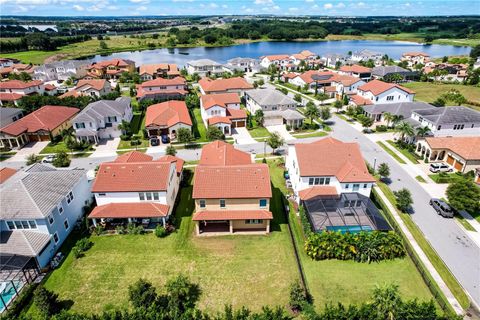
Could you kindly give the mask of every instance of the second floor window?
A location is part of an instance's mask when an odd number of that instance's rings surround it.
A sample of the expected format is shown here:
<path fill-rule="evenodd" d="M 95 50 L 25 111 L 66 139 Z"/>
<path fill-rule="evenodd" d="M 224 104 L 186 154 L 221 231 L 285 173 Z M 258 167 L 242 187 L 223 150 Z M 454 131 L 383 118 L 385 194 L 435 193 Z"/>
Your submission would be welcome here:
<path fill-rule="evenodd" d="M 359 184 L 353 184 L 353 191 L 358 191 L 360 186 Z"/>
<path fill-rule="evenodd" d="M 226 206 L 226 204 L 225 199 L 220 199 L 220 208 L 225 208 Z"/>
<path fill-rule="evenodd" d="M 74 192 L 70 191 L 66 198 L 67 203 L 70 204 L 74 199 L 73 193 Z"/>
<path fill-rule="evenodd" d="M 201 199 L 200 201 L 199 199 L 199 204 L 200 208 L 205 208 L 206 206 L 206 201 L 205 199 Z"/>
<path fill-rule="evenodd" d="M 393 101 L 394 100 L 394 96 L 387 96 L 387 99 L 385 100 L 389 101 Z"/>
<path fill-rule="evenodd" d="M 267 205 L 267 199 L 260 199 L 259 201 L 259 205 L 261 208 L 265 208 Z"/>
<path fill-rule="evenodd" d="M 85 128 L 85 124 L 83 123 L 75 123 L 75 125 L 77 129 L 81 129 Z"/>

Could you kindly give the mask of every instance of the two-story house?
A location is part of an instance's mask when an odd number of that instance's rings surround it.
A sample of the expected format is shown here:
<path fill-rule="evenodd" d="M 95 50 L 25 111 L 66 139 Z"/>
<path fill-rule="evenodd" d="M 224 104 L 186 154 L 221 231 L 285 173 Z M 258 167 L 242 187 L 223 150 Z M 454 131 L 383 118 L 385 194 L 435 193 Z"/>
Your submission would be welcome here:
<path fill-rule="evenodd" d="M 297 86 L 303 87 L 307 84 L 309 91 L 314 91 L 316 86 L 321 87 L 325 85 L 329 85 L 330 84 L 329 80 L 336 74 L 330 71 L 324 71 L 310 70 L 300 74 L 293 76 L 290 73 L 287 78 L 291 77 L 288 81 L 290 83 Z"/>
<path fill-rule="evenodd" d="M 177 76 L 177 77 L 171 79 L 161 78 L 157 78 L 153 80 L 147 81 L 137 85 L 137 97 L 138 101 L 145 99 L 179 99 L 183 97 L 188 93 L 186 80 L 182 77 Z"/>
<path fill-rule="evenodd" d="M 174 156 L 166 156 L 155 160 L 150 156 L 140 152 L 134 151 L 122 155 L 112 162 L 103 163 L 99 166 L 92 189 L 97 205 L 88 217 L 96 227 L 99 223 L 108 228 L 111 222 L 120 223 L 124 222 L 133 223 L 142 223 L 146 228 L 160 223 L 164 226 L 172 213 L 180 185 L 184 161 Z"/>
<path fill-rule="evenodd" d="M 235 58 L 228 60 L 226 65 L 225 66 L 226 69 L 233 73 L 234 71 L 249 72 L 260 72 L 262 68 L 258 59 L 250 58 L 245 58 L 237 57 L 239 58 Z"/>
<path fill-rule="evenodd" d="M 77 115 L 72 120 L 72 122 L 76 137 L 80 141 L 86 141 L 97 144 L 101 139 L 110 139 L 119 137 L 124 132 L 118 127 L 123 121 L 130 122 L 133 115 L 131 105 L 131 98 L 127 97 L 120 97 L 115 100 L 100 100 L 89 104 Z"/>
<path fill-rule="evenodd" d="M 263 126 L 270 126 L 285 124 L 293 128 L 300 127 L 302 124 L 305 117 L 296 110 L 297 106 L 297 102 L 288 96 L 277 90 L 271 89 L 256 89 L 247 91 L 245 95 L 247 109 L 252 115 L 258 110 L 262 110 L 264 115 Z"/>
<path fill-rule="evenodd" d="M 180 72 L 176 64 L 169 64 L 165 63 L 163 64 L 144 64 L 139 67 L 139 74 L 142 81 L 147 81 L 152 80 L 158 78 L 172 78 L 180 76 Z"/>
<path fill-rule="evenodd" d="M 337 99 L 342 99 L 344 94 L 349 95 L 354 95 L 358 92 L 358 88 L 364 85 L 366 82 L 360 78 L 344 74 L 335 74 L 331 79 L 331 87 L 335 88 L 335 94 Z"/>
<path fill-rule="evenodd" d="M 274 218 L 270 209 L 270 201 L 272 194 L 270 181 L 269 168 L 267 164 L 257 164 L 253 162 L 250 154 L 236 149 L 231 145 L 222 141 L 215 141 L 204 146 L 199 164 L 195 169 L 192 197 L 195 201 L 195 211 L 193 218 L 196 224 L 196 235 L 212 235 L 242 233 L 257 233 L 264 234 L 270 232 L 270 221 Z"/>
<path fill-rule="evenodd" d="M 45 268 L 70 233 L 83 214 L 83 207 L 91 202 L 90 183 L 87 178 L 86 171 L 82 169 L 58 169 L 41 164 L 37 164 L 16 173 L 0 186 L 0 227 L 1 235 L 0 252 L 3 254 L 29 256 L 35 258 L 40 268 Z"/>
<path fill-rule="evenodd" d="M 223 65 L 215 61 L 208 59 L 201 59 L 197 60 L 193 60 L 186 63 L 186 68 L 189 75 L 197 74 L 202 77 L 204 77 L 212 75 L 216 76 L 220 76 L 226 71 L 223 66 Z"/>
<path fill-rule="evenodd" d="M 224 134 L 228 135 L 232 133 L 232 129 L 239 127 L 246 127 L 247 116 L 246 111 L 240 108 L 240 98 L 237 93 L 224 93 L 222 94 L 210 94 L 201 96 L 200 105 L 202 118 L 206 126 L 216 126 L 220 128 Z"/>
<path fill-rule="evenodd" d="M 340 67 L 338 72 L 342 75 L 346 75 L 351 76 L 362 79 L 363 81 L 368 82 L 370 79 L 372 74 L 372 70 L 373 69 L 362 66 L 354 64 L 355 65 L 345 65 Z"/>
<path fill-rule="evenodd" d="M 84 77 L 87 73 L 88 62 L 79 60 L 67 60 L 63 61 L 59 61 L 46 64 L 36 67 L 33 72 L 33 79 L 41 80 L 43 81 L 60 80 L 64 81 L 70 78 L 76 79 Z"/>
<path fill-rule="evenodd" d="M 168 136 L 171 140 L 175 139 L 178 129 L 185 128 L 191 130 L 192 122 L 188 109 L 184 101 L 171 100 L 161 103 L 152 105 L 147 108 L 145 120 L 145 127 L 149 137 L 156 136 Z"/>
<path fill-rule="evenodd" d="M 346 63 L 348 59 L 348 57 L 342 54 L 331 53 L 327 53 L 327 54 L 322 55 L 321 59 L 324 63 L 324 65 L 330 68 L 335 68 L 342 65 Z"/>
<path fill-rule="evenodd" d="M 0 109 L 0 128 L 2 128 L 7 125 L 18 120 L 19 119 L 23 116 L 23 110 L 19 108 L 13 108 L 3 107 L 1 108 Z"/>
<path fill-rule="evenodd" d="M 413 68 L 417 65 L 424 65 L 428 62 L 430 57 L 428 54 L 421 52 L 407 52 L 402 54 L 401 61 L 406 61 L 409 68 Z"/>
<path fill-rule="evenodd" d="M 260 64 L 262 67 L 267 69 L 270 65 L 275 65 L 278 69 L 282 70 L 286 68 L 291 62 L 289 55 L 285 54 L 280 54 L 278 55 L 270 55 L 264 56 L 259 59 L 261 60 Z"/>
<path fill-rule="evenodd" d="M 0 68 L 0 77 L 5 78 L 9 78 L 7 77 L 11 74 L 17 74 L 26 73 L 30 75 L 32 75 L 35 68 L 32 64 L 15 63 L 8 66 Z"/>
<path fill-rule="evenodd" d="M 361 97 L 370 101 L 374 104 L 387 103 L 412 102 L 415 96 L 415 92 L 409 89 L 394 83 L 388 83 L 378 80 L 373 80 L 357 88 L 357 94 Z"/>
<path fill-rule="evenodd" d="M 200 90 L 202 94 L 211 94 L 226 93 L 233 92 L 243 96 L 246 91 L 254 88 L 252 84 L 248 83 L 244 78 L 240 77 L 232 77 L 234 78 L 220 79 L 213 80 L 209 78 L 203 78 L 198 82 Z"/>
<path fill-rule="evenodd" d="M 371 60 L 375 62 L 377 64 L 381 61 L 384 55 L 383 53 L 377 52 L 376 52 L 366 49 L 358 51 L 354 52 L 353 52 L 350 58 L 353 62 L 354 61 L 358 62 L 363 61 L 365 62 Z"/>
<path fill-rule="evenodd" d="M 124 72 L 131 73 L 135 71 L 135 62 L 130 60 L 124 59 L 113 59 L 111 60 L 101 61 L 92 63 L 92 64 L 86 68 L 88 72 L 85 78 L 96 79 L 94 78 L 113 79 L 118 79 Z"/>
<path fill-rule="evenodd" d="M 83 79 L 79 80 L 75 88 L 58 97 L 63 98 L 70 96 L 85 96 L 100 97 L 105 95 L 111 92 L 112 88 L 110 84 L 107 80 L 103 79 Z"/>
<path fill-rule="evenodd" d="M 0 99 L 3 100 L 2 95 L 12 94 L 21 97 L 21 96 L 38 94 L 42 96 L 45 90 L 43 82 L 39 80 L 35 80 L 26 82 L 18 80 L 9 80 L 7 81 L 0 82 Z"/>

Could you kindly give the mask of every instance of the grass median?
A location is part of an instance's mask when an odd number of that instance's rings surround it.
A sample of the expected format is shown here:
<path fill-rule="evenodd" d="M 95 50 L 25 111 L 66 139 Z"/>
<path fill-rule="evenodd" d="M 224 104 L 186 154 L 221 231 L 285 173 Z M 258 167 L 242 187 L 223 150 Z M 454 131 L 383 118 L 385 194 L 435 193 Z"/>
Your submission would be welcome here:
<path fill-rule="evenodd" d="M 382 142 L 379 141 L 376 143 L 390 155 L 398 162 L 401 164 L 406 164 L 406 162 L 401 158 L 392 150 L 388 147 Z"/>

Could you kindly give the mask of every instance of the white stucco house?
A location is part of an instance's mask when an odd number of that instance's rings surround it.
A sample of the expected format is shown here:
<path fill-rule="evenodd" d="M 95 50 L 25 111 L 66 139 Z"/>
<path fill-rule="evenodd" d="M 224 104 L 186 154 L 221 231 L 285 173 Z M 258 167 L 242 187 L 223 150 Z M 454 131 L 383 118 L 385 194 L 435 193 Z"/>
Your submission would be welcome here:
<path fill-rule="evenodd" d="M 224 134 L 229 135 L 232 133 L 232 129 L 239 127 L 246 127 L 247 115 L 246 111 L 240 108 L 240 96 L 236 93 L 224 93 L 222 94 L 210 94 L 201 96 L 200 105 L 201 113 L 203 121 L 206 127 L 211 126 L 216 126 L 220 128 Z"/>
<path fill-rule="evenodd" d="M 223 66 L 223 65 L 215 61 L 208 59 L 201 59 L 197 60 L 193 60 L 186 63 L 186 68 L 189 75 L 197 74 L 201 76 L 201 77 L 205 77 L 211 75 L 220 76 L 227 71 Z"/>
<path fill-rule="evenodd" d="M 35 80 L 26 82 L 18 80 L 10 80 L 6 81 L 0 82 L 0 93 L 6 93 L 17 94 L 22 96 L 36 94 L 43 95 L 45 90 L 43 82 L 39 80 Z"/>
<path fill-rule="evenodd" d="M 291 61 L 289 55 L 285 54 L 281 54 L 279 55 L 270 55 L 264 56 L 260 58 L 261 60 L 260 64 L 263 68 L 267 68 L 272 64 L 276 66 L 281 69 L 284 69 L 287 65 L 291 63 Z"/>
<path fill-rule="evenodd" d="M 380 80 L 373 80 L 357 88 L 357 95 L 364 99 L 370 100 L 374 104 L 388 103 L 411 102 L 414 100 L 415 92 L 409 89 L 404 87 L 397 84 L 384 82 Z"/>
<path fill-rule="evenodd" d="M 88 141 L 92 143 L 97 143 L 103 139 L 119 138 L 122 134 L 122 130 L 118 127 L 123 121 L 130 122 L 133 115 L 131 105 L 131 98 L 127 97 L 120 97 L 115 100 L 100 100 L 89 104 L 79 113 L 72 119 L 73 127 L 75 130 L 75 135 L 79 141 Z"/>

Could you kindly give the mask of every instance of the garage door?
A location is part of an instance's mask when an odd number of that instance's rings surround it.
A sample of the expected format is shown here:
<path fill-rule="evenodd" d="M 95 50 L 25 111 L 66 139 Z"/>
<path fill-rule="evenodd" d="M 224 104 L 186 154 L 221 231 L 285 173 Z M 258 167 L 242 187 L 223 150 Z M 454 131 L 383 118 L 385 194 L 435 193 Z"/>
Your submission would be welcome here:
<path fill-rule="evenodd" d="M 236 127 L 245 127 L 245 121 L 239 121 L 234 123 Z"/>
<path fill-rule="evenodd" d="M 463 167 L 463 163 L 457 161 L 454 166 L 456 170 L 461 171 L 462 171 Z"/>
<path fill-rule="evenodd" d="M 454 158 L 451 156 L 449 154 L 446 160 L 447 163 L 451 165 L 455 164 L 454 163 Z"/>
<path fill-rule="evenodd" d="M 270 126 L 279 125 L 283 124 L 283 119 L 282 117 L 278 117 L 278 118 L 273 117 L 271 118 L 265 118 L 264 121 L 264 126 Z"/>

